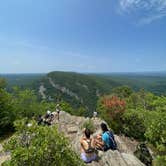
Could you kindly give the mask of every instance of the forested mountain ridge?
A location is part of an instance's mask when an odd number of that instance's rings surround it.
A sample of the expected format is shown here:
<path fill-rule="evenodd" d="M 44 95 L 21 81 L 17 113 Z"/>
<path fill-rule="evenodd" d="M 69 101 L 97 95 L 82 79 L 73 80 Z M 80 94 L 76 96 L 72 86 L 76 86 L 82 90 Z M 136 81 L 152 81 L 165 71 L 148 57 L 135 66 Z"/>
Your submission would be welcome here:
<path fill-rule="evenodd" d="M 61 72 L 55 71 L 57 72 L 51 72 L 47 74 L 12 74 L 0 75 L 6 79 L 8 83 L 7 90 L 12 91 L 12 86 L 18 86 L 23 89 L 30 89 L 34 90 L 39 97 L 39 99 L 43 99 L 49 101 L 54 101 L 62 100 L 70 104 L 77 109 L 81 107 L 87 110 L 93 112 L 96 108 L 98 98 L 103 95 L 111 93 L 113 88 L 124 85 L 130 86 L 133 90 L 138 91 L 141 89 L 144 89 L 153 93 L 157 95 L 166 95 L 166 78 L 164 74 L 156 73 L 157 74 L 149 73 L 114 73 L 91 74 L 89 73 L 83 74 L 71 72 Z"/>
<path fill-rule="evenodd" d="M 108 82 L 104 79 L 97 78 L 97 77 L 84 74 L 82 74 L 71 72 L 51 72 L 38 81 L 35 82 L 34 87 L 34 88 L 39 95 L 40 98 L 43 99 L 50 101 L 57 101 L 61 99 L 71 104 L 73 107 L 78 108 L 82 106 L 87 109 L 90 110 L 94 110 L 96 107 L 97 101 L 99 96 L 103 95 L 105 93 L 109 93 L 111 89 L 115 87 L 120 85 L 120 84 L 110 80 Z"/>
<path fill-rule="evenodd" d="M 149 72 L 145 73 L 141 72 L 143 73 L 114 73 L 108 74 L 110 73 L 102 74 L 97 74 L 93 75 L 101 79 L 115 81 L 113 82 L 119 83 L 122 85 L 126 85 L 132 88 L 132 89 L 137 91 L 141 89 L 144 89 L 153 93 L 157 95 L 166 95 L 166 76 L 165 72 Z"/>

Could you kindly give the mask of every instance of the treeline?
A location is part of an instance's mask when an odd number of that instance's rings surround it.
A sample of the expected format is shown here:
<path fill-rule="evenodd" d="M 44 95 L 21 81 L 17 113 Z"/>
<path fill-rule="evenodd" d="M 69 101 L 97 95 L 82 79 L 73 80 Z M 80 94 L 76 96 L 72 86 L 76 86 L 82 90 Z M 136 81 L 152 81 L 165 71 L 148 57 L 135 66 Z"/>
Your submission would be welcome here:
<path fill-rule="evenodd" d="M 155 162 L 154 160 L 155 165 L 165 165 L 166 161 L 166 96 L 157 96 L 149 92 L 142 90 L 135 92 L 127 86 L 122 86 L 124 87 L 119 87 L 114 89 L 110 95 L 104 96 L 99 100 L 98 105 L 98 111 L 101 117 L 107 121 L 112 129 L 113 129 L 115 133 L 124 134 L 129 137 L 134 138 L 138 140 L 147 142 L 150 147 L 154 150 L 156 158 Z"/>

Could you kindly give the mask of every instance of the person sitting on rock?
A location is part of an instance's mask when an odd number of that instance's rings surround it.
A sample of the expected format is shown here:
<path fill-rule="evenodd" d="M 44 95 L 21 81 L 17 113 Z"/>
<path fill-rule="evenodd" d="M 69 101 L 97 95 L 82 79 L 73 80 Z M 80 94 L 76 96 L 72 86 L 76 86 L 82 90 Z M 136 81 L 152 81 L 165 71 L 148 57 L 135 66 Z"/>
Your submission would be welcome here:
<path fill-rule="evenodd" d="M 80 139 L 81 149 L 81 158 L 85 163 L 89 163 L 96 160 L 97 158 L 97 156 L 95 152 L 94 144 L 94 140 L 95 139 L 91 138 L 90 137 L 91 134 L 89 129 L 85 129 L 84 132 L 84 137 L 82 137 L 81 141 Z"/>
<path fill-rule="evenodd" d="M 47 110 L 46 114 L 45 115 L 43 120 L 44 124 L 49 125 L 51 125 L 51 111 Z"/>
<path fill-rule="evenodd" d="M 113 133 L 112 132 L 108 130 L 107 125 L 105 123 L 101 123 L 101 128 L 103 133 L 102 134 L 97 136 L 95 139 L 95 147 L 99 150 L 108 151 L 106 150 L 112 149 L 110 150 L 115 150 L 117 149 L 117 145 L 115 140 L 114 137 Z"/>

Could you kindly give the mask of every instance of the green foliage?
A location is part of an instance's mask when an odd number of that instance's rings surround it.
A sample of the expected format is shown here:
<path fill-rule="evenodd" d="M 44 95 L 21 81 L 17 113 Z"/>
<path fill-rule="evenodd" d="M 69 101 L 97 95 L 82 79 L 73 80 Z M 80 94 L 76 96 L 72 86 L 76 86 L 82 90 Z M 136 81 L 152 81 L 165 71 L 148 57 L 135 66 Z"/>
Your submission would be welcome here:
<path fill-rule="evenodd" d="M 12 125 L 16 115 L 14 113 L 14 109 L 13 105 L 12 96 L 4 90 L 2 89 L 0 89 L 0 135 L 1 135 L 5 132 L 7 132 L 11 130 L 13 130 L 13 125 Z"/>
<path fill-rule="evenodd" d="M 4 75 L 0 75 L 1 76 L 7 81 L 7 90 L 11 92 L 12 92 L 12 90 L 13 86 L 17 86 L 22 89 L 32 89 L 33 86 L 31 85 L 39 79 L 43 77 L 46 74 L 2 74 Z"/>
<path fill-rule="evenodd" d="M 124 134 L 127 136 L 142 140 L 146 139 L 144 138 L 144 134 L 146 130 L 144 115 L 142 112 L 133 110 L 130 110 L 125 112 L 123 118 L 122 116 L 123 125 L 123 129 L 122 129 Z"/>
<path fill-rule="evenodd" d="M 83 107 L 81 107 L 77 109 L 73 108 L 70 104 L 64 101 L 62 101 L 61 103 L 60 101 L 60 106 L 61 110 L 62 110 L 69 113 L 69 114 L 79 116 L 86 116 L 87 110 Z"/>
<path fill-rule="evenodd" d="M 148 75 L 142 74 L 138 74 L 134 73 L 136 74 L 109 74 L 101 75 L 102 78 L 107 79 L 111 79 L 113 81 L 122 85 L 126 85 L 132 88 L 132 89 L 137 91 L 142 88 L 155 94 L 156 95 L 165 95 L 166 93 L 166 79 L 165 74 L 163 75 L 159 73 L 158 74 L 158 75 L 152 73 Z"/>
<path fill-rule="evenodd" d="M 89 119 L 83 124 L 82 129 L 86 128 L 84 129 L 88 129 L 92 132 L 90 133 L 94 133 L 95 129 L 95 126 L 92 120 L 90 119 Z"/>
<path fill-rule="evenodd" d="M 84 117 L 88 116 L 88 112 L 84 107 L 80 107 L 76 112 L 76 115 L 81 116 L 86 116 Z"/>
<path fill-rule="evenodd" d="M 166 153 L 166 114 L 164 113 L 159 113 L 154 117 L 153 118 L 150 125 L 146 127 L 148 128 L 147 129 L 145 135 L 148 141 L 154 145 L 160 153 L 161 154 L 162 154 Z"/>
<path fill-rule="evenodd" d="M 6 166 L 20 166 L 24 165 L 25 166 L 34 166 L 32 165 L 39 166 L 78 166 L 78 165 L 82 166 L 84 165 L 75 152 L 72 151 L 68 141 L 64 136 L 63 134 L 59 133 L 56 127 L 54 126 L 50 127 L 44 126 L 39 126 L 33 121 L 28 121 L 26 118 L 25 120 L 17 121 L 15 122 L 15 126 L 17 131 L 15 135 L 6 143 L 5 148 L 6 150 L 10 150 L 11 154 L 11 160 L 3 165 Z M 27 125 L 30 124 L 32 125 Z"/>
<path fill-rule="evenodd" d="M 0 89 L 5 88 L 7 84 L 6 80 L 4 78 L 0 78 Z"/>
<path fill-rule="evenodd" d="M 74 110 L 71 106 L 71 105 L 66 102 L 65 103 L 64 101 L 60 103 L 60 107 L 62 110 L 71 114 L 75 114 L 75 111 Z"/>
<path fill-rule="evenodd" d="M 110 96 L 115 95 L 115 91 L 117 95 L 119 92 L 119 95 L 122 99 L 126 101 L 126 110 L 123 115 L 118 117 L 119 121 L 116 119 L 112 119 L 109 115 L 109 109 L 105 108 L 101 101 L 102 101 L 102 98 L 99 100 L 97 109 L 99 113 L 99 117 L 100 116 L 105 120 L 106 120 L 109 125 L 116 133 L 119 131 L 128 136 L 143 141 L 147 141 L 155 150 L 155 155 L 159 155 L 158 159 L 156 159 L 155 163 L 164 163 L 164 156 L 166 153 L 166 97 L 164 96 L 157 96 L 149 92 L 147 92 L 143 89 L 137 92 L 134 92 L 129 95 L 124 95 L 123 87 L 121 88 L 115 88 L 114 93 L 110 94 Z"/>
<path fill-rule="evenodd" d="M 157 156 L 155 160 L 153 162 L 153 166 L 166 166 L 166 155 L 162 156 Z"/>
<path fill-rule="evenodd" d="M 39 114 L 40 112 L 40 105 L 37 100 L 37 98 L 34 93 L 33 91 L 29 90 L 21 90 L 17 88 L 15 88 L 14 93 L 14 106 L 16 110 L 15 110 L 17 114 L 17 118 L 27 117 L 30 118 L 35 115 Z"/>
<path fill-rule="evenodd" d="M 112 93 L 116 96 L 120 97 L 121 98 L 125 98 L 130 96 L 133 92 L 131 88 L 127 86 L 119 86 L 121 87 L 117 87 L 112 90 Z"/>
<path fill-rule="evenodd" d="M 8 132 L 13 131 L 13 122 L 18 119 L 20 119 L 26 117 L 30 119 L 33 117 L 35 118 L 36 117 L 40 114 L 44 114 L 48 108 L 49 109 L 53 111 L 55 104 L 51 103 L 47 103 L 43 101 L 42 102 L 38 102 L 37 98 L 32 90 L 20 90 L 20 89 L 15 87 L 14 93 L 12 95 L 7 92 L 3 89 L 0 89 L 0 132 L 1 136 L 5 135 Z"/>

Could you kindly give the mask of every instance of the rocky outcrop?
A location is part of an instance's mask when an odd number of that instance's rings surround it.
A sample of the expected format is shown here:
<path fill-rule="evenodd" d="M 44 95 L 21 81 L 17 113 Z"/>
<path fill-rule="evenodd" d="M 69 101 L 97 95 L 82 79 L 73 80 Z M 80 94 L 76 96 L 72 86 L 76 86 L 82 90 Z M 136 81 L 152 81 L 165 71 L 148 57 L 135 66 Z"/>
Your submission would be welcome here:
<path fill-rule="evenodd" d="M 119 136 L 115 135 L 115 138 L 118 145 L 118 150 L 114 151 L 110 150 L 106 152 L 98 151 L 99 160 L 88 164 L 90 166 L 144 166 L 144 164 L 135 157 L 133 153 L 136 150 L 137 142 L 129 139 L 129 138 L 123 136 Z M 54 119 L 53 125 L 57 125 L 60 132 L 63 132 L 65 136 L 69 138 L 71 145 L 71 146 L 76 153 L 80 155 L 80 140 L 83 134 L 82 129 L 83 131 L 82 127 L 85 122 L 89 120 L 89 118 L 88 118 L 73 116 L 65 112 L 61 111 L 60 114 L 60 120 Z M 94 123 L 95 127 L 95 131 L 93 135 L 94 136 L 100 133 L 101 133 L 100 126 L 101 122 L 103 122 L 101 119 L 97 118 L 91 120 Z M 11 158 L 9 153 L 0 152 L 0 161 L 0 165 L 5 161 Z M 2 150 L 2 147 L 0 143 L 0 151 Z"/>
<path fill-rule="evenodd" d="M 54 82 L 51 77 L 48 77 L 49 82 L 52 86 L 53 87 L 56 89 L 61 91 L 61 92 L 66 94 L 70 96 L 75 98 L 76 100 L 80 100 L 80 99 L 77 94 L 71 91 L 67 88 L 63 86 L 61 86 L 58 84 L 54 83 Z"/>
<path fill-rule="evenodd" d="M 99 156 L 99 160 L 87 165 L 94 166 L 144 166 L 144 164 L 135 157 L 133 153 L 136 149 L 136 147 L 138 143 L 135 141 L 133 141 L 128 138 L 123 136 L 119 136 L 115 135 L 115 138 L 117 142 L 118 146 L 118 150 L 114 151 L 110 150 L 106 152 L 103 152 L 99 151 L 98 156 Z M 82 136 L 82 128 L 83 124 L 90 118 L 79 117 L 73 116 L 67 113 L 62 111 L 60 114 L 60 120 L 59 122 L 55 119 L 54 123 L 59 125 L 58 126 L 59 130 L 65 134 L 69 139 L 71 143 L 73 150 L 75 150 L 79 155 L 80 153 L 80 140 Z M 101 132 L 100 127 L 101 122 L 103 122 L 100 118 L 96 118 L 92 120 L 95 126 L 95 133 L 92 135 L 94 136 Z"/>
<path fill-rule="evenodd" d="M 46 93 L 45 95 L 46 87 L 45 89 L 44 85 L 40 85 L 39 90 L 39 94 L 41 95 L 42 99 L 46 99 Z"/>

